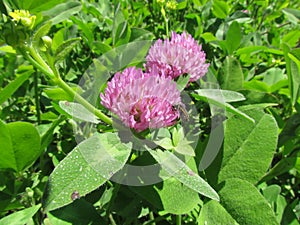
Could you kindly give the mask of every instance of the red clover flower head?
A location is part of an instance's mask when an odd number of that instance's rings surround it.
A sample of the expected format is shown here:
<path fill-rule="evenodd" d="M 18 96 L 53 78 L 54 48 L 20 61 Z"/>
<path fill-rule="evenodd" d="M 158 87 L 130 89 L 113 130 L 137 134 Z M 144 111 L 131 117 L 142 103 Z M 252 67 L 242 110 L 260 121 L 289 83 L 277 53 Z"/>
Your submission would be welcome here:
<path fill-rule="evenodd" d="M 190 82 L 195 81 L 204 76 L 207 72 L 209 64 L 205 63 L 205 54 L 202 50 L 202 46 L 197 43 L 197 42 L 191 35 L 184 32 L 181 35 L 174 32 L 172 32 L 171 39 L 167 39 L 163 41 L 161 39 L 157 40 L 154 44 L 149 50 L 146 60 L 147 61 L 145 66 L 147 72 L 158 71 L 161 76 L 167 77 L 176 78 L 181 75 L 186 74 L 190 74 Z"/>
<path fill-rule="evenodd" d="M 175 82 L 171 79 L 167 77 L 162 77 L 157 74 L 147 73 L 143 73 L 143 71 L 134 67 L 129 67 L 121 72 L 117 72 L 107 86 L 104 92 L 100 94 L 101 100 L 101 104 L 114 113 L 119 116 L 122 122 L 127 126 L 134 129 L 139 132 L 149 128 L 158 128 L 170 126 L 176 123 L 179 113 L 174 106 L 180 104 L 181 104 L 180 92 L 177 88 Z"/>

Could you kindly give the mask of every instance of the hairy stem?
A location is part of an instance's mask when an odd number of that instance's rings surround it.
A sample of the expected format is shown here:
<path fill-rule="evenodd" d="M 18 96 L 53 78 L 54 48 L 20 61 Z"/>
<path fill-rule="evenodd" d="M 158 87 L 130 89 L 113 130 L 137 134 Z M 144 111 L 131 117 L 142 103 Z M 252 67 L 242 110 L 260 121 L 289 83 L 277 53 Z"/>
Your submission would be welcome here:
<path fill-rule="evenodd" d="M 26 49 L 24 48 L 19 48 L 19 50 L 22 54 L 31 64 L 42 72 L 49 78 L 57 85 L 65 91 L 70 97 L 74 99 L 81 104 L 88 110 L 93 113 L 101 120 L 106 123 L 110 125 L 112 124 L 112 119 L 107 116 L 99 110 L 97 109 L 87 101 L 75 91 L 66 83 L 62 80 L 57 70 L 56 69 L 52 70 L 48 65 L 36 51 L 33 47 L 27 47 Z"/>

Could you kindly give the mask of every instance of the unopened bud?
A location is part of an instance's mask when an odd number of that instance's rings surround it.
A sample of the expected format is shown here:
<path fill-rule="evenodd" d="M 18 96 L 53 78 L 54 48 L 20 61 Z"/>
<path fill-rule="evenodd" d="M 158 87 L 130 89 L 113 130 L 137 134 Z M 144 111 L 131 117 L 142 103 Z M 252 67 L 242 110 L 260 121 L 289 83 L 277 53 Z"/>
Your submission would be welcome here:
<path fill-rule="evenodd" d="M 31 29 L 33 28 L 35 24 L 36 16 L 32 15 L 30 15 L 29 11 L 25 10 L 14 10 L 14 11 L 9 13 L 9 14 L 17 24 L 22 24 L 23 26 L 28 28 Z"/>
<path fill-rule="evenodd" d="M 52 45 L 52 39 L 48 36 L 44 36 L 41 38 L 46 48 L 50 49 Z"/>

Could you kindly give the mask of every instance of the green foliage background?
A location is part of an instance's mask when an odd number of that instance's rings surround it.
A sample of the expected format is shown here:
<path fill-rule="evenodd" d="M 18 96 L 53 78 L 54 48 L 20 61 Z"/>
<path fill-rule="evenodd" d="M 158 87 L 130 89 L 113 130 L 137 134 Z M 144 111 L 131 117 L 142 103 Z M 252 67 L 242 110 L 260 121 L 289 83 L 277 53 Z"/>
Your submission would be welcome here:
<path fill-rule="evenodd" d="M 75 174 L 76 164 L 69 168 L 64 180 L 59 174 L 59 168 L 52 176 L 62 180 L 53 192 L 47 193 L 46 185 L 50 175 L 63 159 L 66 163 L 72 156 L 76 157 L 76 139 L 84 129 L 77 125 L 58 101 L 72 101 L 71 97 L 60 87 L 52 85 L 48 78 L 30 64 L 11 47 L 6 44 L 2 36 L 0 53 L 0 224 L 62 224 L 222 224 L 226 225 L 237 224 L 245 225 L 272 224 L 299 224 L 300 212 L 300 87 L 300 3 L 296 1 L 275 0 L 265 1 L 178 0 L 176 9 L 169 8 L 167 1 L 145 0 L 83 0 L 79 1 L 55 0 L 44 1 L 36 0 L 2 0 L 0 4 L 1 13 L 6 16 L 12 9 L 26 9 L 37 16 L 37 22 L 52 21 L 52 25 L 45 29 L 52 40 L 51 49 L 55 54 L 59 72 L 67 83 L 80 94 L 82 90 L 77 84 L 96 58 L 125 44 L 136 41 L 166 38 L 171 31 L 181 32 L 186 31 L 201 43 L 210 67 L 206 79 L 216 78 L 222 90 L 234 91 L 243 95 L 245 100 L 232 101 L 225 109 L 234 113 L 236 109 L 254 119 L 255 123 L 230 113 L 224 125 L 225 138 L 221 151 L 211 165 L 198 174 L 216 190 L 220 198 L 220 202 L 201 196 L 193 188 L 182 186 L 183 181 L 173 178 L 153 186 L 141 187 L 131 187 L 99 179 L 96 183 L 80 177 L 89 174 L 93 180 L 98 174 L 91 175 L 88 164 L 86 174 Z M 212 117 L 208 104 L 203 99 L 203 93 L 195 92 L 192 96 L 198 110 L 201 130 L 200 141 L 195 150 L 195 160 L 188 166 L 197 173 L 197 166 L 205 155 L 204 150 L 208 143 L 211 128 L 210 124 Z M 64 189 L 69 197 L 76 189 L 85 194 L 78 200 L 58 198 L 55 193 L 65 182 L 72 186 Z M 106 132 L 112 127 L 99 123 L 97 129 L 106 135 L 100 137 L 111 138 Z M 159 158 L 159 153 L 146 155 L 134 164 Z M 1 23 L 1 36 L 11 35 L 2 17 Z M 126 157 L 130 147 L 118 146 L 115 151 L 122 150 Z M 113 148 L 108 140 L 107 146 Z M 51 198 L 57 201 L 55 206 Z M 93 145 L 89 138 L 88 145 Z M 235 94 L 234 99 L 241 98 Z M 84 189 L 84 183 L 89 189 Z M 101 110 L 106 110 L 98 105 Z"/>

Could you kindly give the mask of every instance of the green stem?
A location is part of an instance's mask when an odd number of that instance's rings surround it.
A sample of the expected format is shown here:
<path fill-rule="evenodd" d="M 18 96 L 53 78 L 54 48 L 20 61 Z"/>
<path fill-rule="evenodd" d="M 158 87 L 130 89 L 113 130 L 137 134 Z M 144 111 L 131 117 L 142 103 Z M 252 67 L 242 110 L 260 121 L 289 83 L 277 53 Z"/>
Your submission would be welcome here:
<path fill-rule="evenodd" d="M 181 225 L 181 215 L 176 215 L 176 225 Z"/>
<path fill-rule="evenodd" d="M 99 110 L 97 109 L 87 101 L 80 95 L 75 91 L 59 77 L 55 79 L 54 82 L 60 87 L 73 98 L 82 105 L 88 110 L 93 113 L 100 119 L 104 122 L 110 125 L 112 125 L 112 119 L 107 116 Z"/>
<path fill-rule="evenodd" d="M 35 101 L 36 111 L 37 121 L 39 125 L 41 122 L 41 118 L 40 105 L 39 96 L 38 79 L 38 73 L 35 69 L 34 76 L 34 89 L 35 95 L 34 93 Z"/>
<path fill-rule="evenodd" d="M 52 71 L 50 69 L 49 71 L 47 66 L 46 68 L 41 65 L 30 55 L 28 53 L 24 48 L 19 48 L 18 50 L 20 51 L 25 58 L 26 59 L 35 67 L 47 76 L 52 79 L 54 75 Z"/>
<path fill-rule="evenodd" d="M 112 119 L 107 116 L 99 110 L 97 109 L 87 101 L 75 91 L 66 83 L 61 79 L 56 69 L 53 71 L 46 63 L 42 58 L 35 50 L 33 47 L 27 47 L 27 52 L 25 48 L 20 48 L 19 50 L 30 63 L 46 75 L 57 85 L 61 88 L 74 99 L 84 106 L 84 107 L 95 115 L 101 120 L 106 123 L 110 125 L 112 125 Z"/>
<path fill-rule="evenodd" d="M 154 216 L 153 211 L 150 211 L 149 214 L 149 219 L 152 221 L 150 225 L 156 225 Z"/>
<path fill-rule="evenodd" d="M 109 214 L 109 219 L 111 223 L 111 225 L 116 225 L 116 222 L 115 222 L 113 217 L 112 214 Z"/>

